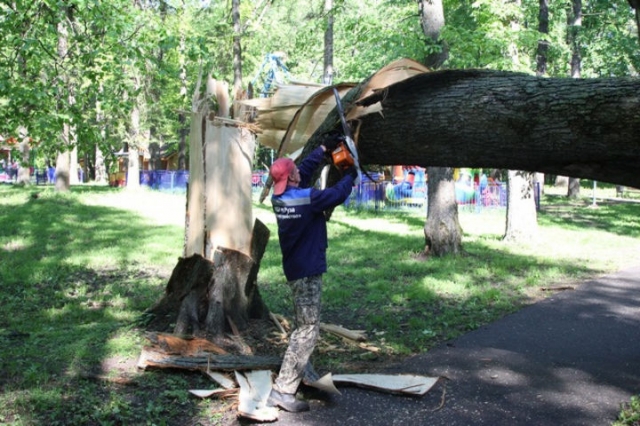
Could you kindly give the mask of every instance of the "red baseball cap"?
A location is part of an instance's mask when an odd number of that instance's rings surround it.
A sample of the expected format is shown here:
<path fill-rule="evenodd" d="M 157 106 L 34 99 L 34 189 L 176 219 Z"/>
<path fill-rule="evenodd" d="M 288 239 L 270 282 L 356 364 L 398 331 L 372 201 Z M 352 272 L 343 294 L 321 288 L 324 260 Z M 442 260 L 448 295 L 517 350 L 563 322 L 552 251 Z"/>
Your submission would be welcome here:
<path fill-rule="evenodd" d="M 289 158 L 278 158 L 272 165 L 270 169 L 270 174 L 274 183 L 273 195 L 278 195 L 282 194 L 285 190 L 287 186 L 288 179 L 291 173 L 295 169 L 295 164 L 293 160 Z"/>

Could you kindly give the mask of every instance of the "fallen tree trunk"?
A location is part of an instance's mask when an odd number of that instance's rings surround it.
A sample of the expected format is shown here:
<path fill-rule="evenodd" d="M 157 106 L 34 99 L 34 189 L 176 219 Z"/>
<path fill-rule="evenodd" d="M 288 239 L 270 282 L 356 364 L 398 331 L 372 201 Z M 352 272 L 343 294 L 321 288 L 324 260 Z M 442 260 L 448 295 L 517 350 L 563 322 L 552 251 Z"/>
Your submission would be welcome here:
<path fill-rule="evenodd" d="M 359 106 L 377 106 L 374 112 L 356 117 L 358 144 L 362 164 L 415 164 L 425 166 L 460 167 L 485 167 L 532 171 L 592 179 L 640 188 L 640 175 L 637 171 L 640 153 L 640 78 L 603 78 L 595 79 L 543 78 L 518 73 L 484 70 L 447 70 L 421 74 L 389 86 L 357 102 Z"/>

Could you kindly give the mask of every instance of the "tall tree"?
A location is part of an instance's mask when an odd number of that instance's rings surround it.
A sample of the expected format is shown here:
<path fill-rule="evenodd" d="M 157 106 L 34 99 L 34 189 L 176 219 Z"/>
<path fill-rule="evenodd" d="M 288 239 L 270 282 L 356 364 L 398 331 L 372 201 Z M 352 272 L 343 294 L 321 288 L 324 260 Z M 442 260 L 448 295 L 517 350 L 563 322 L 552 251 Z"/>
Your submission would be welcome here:
<path fill-rule="evenodd" d="M 538 39 L 536 59 L 536 76 L 543 76 L 547 75 L 547 62 L 548 58 L 547 54 L 549 49 L 549 42 L 548 38 L 549 34 L 549 9 L 548 0 L 539 0 L 538 26 L 538 30 L 540 34 L 540 38 Z"/>
<path fill-rule="evenodd" d="M 55 188 L 59 191 L 68 191 L 70 187 L 70 151 L 73 144 L 74 135 L 71 124 L 68 120 L 65 120 L 62 125 L 60 137 L 62 143 L 59 146 L 56 160 L 55 183 Z M 73 18 L 66 15 L 69 13 L 67 7 L 63 7 L 63 16 L 57 24 L 58 34 L 58 44 L 57 48 L 58 58 L 61 63 L 69 62 L 67 58 L 69 54 L 68 40 L 69 34 L 68 22 Z M 66 85 L 67 100 L 63 96 L 59 101 L 62 110 L 64 110 L 64 105 L 74 106 L 75 100 L 71 86 L 71 78 L 69 69 L 63 66 L 61 80 Z"/>
<path fill-rule="evenodd" d="M 635 14 L 636 26 L 638 33 L 638 37 L 640 41 L 640 0 L 628 0 L 628 1 L 630 5 L 634 10 Z"/>
<path fill-rule="evenodd" d="M 547 75 L 547 68 L 549 45 L 549 9 L 548 0 L 539 0 L 538 25 L 539 36 L 536 55 L 536 75 L 542 77 Z M 535 173 L 534 185 L 538 185 L 534 189 L 539 189 L 541 195 L 544 189 L 544 173 Z"/>
<path fill-rule="evenodd" d="M 425 254 L 440 256 L 451 254 L 457 254 L 462 251 L 462 231 L 458 217 L 458 207 L 455 196 L 455 186 L 453 168 L 427 167 L 428 181 L 428 192 L 427 199 L 428 203 L 427 218 L 424 228 L 425 242 Z M 440 39 L 440 33 L 445 24 L 442 0 L 420 0 L 419 5 L 419 12 L 422 29 L 425 35 L 428 53 L 425 59 L 425 65 L 432 69 L 437 69 L 445 62 L 447 55 L 447 47 Z"/>
<path fill-rule="evenodd" d="M 240 0 L 232 0 L 232 15 L 233 37 L 233 93 L 235 98 L 238 98 L 242 90 L 242 56 L 241 33 L 240 6 Z"/>
<path fill-rule="evenodd" d="M 534 179 L 535 173 L 530 171 L 509 170 L 507 186 L 507 205 L 506 226 L 504 239 L 508 241 L 526 241 L 537 238 L 538 231 L 536 209 L 534 194 Z M 511 13 L 507 13 L 512 34 L 518 34 L 520 29 L 521 5 L 521 0 L 511 0 L 507 2 L 510 6 Z M 520 68 L 521 58 L 519 48 L 514 39 L 509 46 L 509 55 L 514 65 L 514 69 Z"/>
<path fill-rule="evenodd" d="M 572 0 L 572 6 L 571 11 L 567 14 L 568 18 L 567 33 L 568 43 L 571 49 L 570 70 L 570 74 L 572 78 L 581 78 L 581 64 L 580 29 L 582 25 L 582 0 Z M 579 198 L 580 194 L 580 179 L 575 177 L 569 177 L 567 195 L 568 198 Z"/>
<path fill-rule="evenodd" d="M 128 73 L 133 85 L 131 95 L 127 94 L 127 96 L 132 98 L 130 114 L 130 120 L 128 126 L 128 138 L 126 139 L 127 183 L 126 188 L 133 190 L 138 189 L 140 185 L 139 175 L 140 173 L 139 150 L 143 147 L 142 143 L 141 120 L 142 98 L 139 92 L 140 88 L 140 77 L 134 67 L 130 67 Z"/>
<path fill-rule="evenodd" d="M 434 69 L 438 69 L 444 64 L 448 57 L 448 47 L 445 41 L 440 38 L 441 32 L 445 24 L 445 18 L 442 0 L 419 0 L 419 14 L 421 27 L 425 36 L 426 47 L 427 54 L 424 62 L 427 67 Z"/>
<path fill-rule="evenodd" d="M 333 29 L 334 25 L 333 6 L 333 0 L 325 0 L 325 6 L 324 10 L 326 15 L 326 28 L 324 33 L 323 78 L 324 84 L 332 84 L 334 70 L 333 69 L 334 43 L 333 39 L 334 35 Z"/>

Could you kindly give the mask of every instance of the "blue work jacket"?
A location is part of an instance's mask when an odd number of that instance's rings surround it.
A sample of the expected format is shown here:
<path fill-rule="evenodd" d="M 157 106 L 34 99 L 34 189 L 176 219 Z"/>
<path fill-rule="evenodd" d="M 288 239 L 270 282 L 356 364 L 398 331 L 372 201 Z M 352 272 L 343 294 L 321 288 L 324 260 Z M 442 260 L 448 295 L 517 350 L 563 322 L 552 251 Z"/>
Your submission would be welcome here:
<path fill-rule="evenodd" d="M 310 187 L 312 175 L 322 162 L 324 152 L 320 146 L 312 152 L 298 167 L 301 180 L 298 187 L 288 186 L 282 194 L 271 198 L 272 206 L 277 219 L 279 240 L 282 256 L 283 270 L 288 281 L 325 273 L 327 268 L 326 251 L 328 246 L 326 222 L 324 211 L 342 204 L 350 195 L 355 178 L 348 174 L 332 187 L 322 190 Z"/>

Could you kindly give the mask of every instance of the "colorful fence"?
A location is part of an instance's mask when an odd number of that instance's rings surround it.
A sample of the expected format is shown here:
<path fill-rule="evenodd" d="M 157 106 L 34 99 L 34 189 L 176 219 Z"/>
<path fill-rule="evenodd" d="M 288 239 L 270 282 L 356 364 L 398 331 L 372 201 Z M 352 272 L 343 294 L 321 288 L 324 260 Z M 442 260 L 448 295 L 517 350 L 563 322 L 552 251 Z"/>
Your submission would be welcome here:
<path fill-rule="evenodd" d="M 427 184 L 417 185 L 411 188 L 387 181 L 377 182 L 363 179 L 363 182 L 354 188 L 349 199 L 344 203 L 345 207 L 350 208 L 377 210 L 410 209 L 422 209 L 426 212 L 428 205 L 428 189 Z M 478 212 L 489 209 L 505 208 L 507 204 L 507 183 L 488 183 L 483 185 L 474 184 L 471 190 L 460 191 L 460 188 L 456 187 L 456 201 L 461 209 Z M 534 186 L 534 197 L 537 211 L 540 209 L 540 184 L 536 182 Z"/>
<path fill-rule="evenodd" d="M 400 184 L 394 184 L 388 181 L 378 182 L 367 180 L 355 187 L 349 199 L 345 203 L 345 207 L 377 210 L 410 209 L 427 209 L 428 191 L 427 183 L 410 187 Z M 478 211 L 482 209 L 501 208 L 506 207 L 507 199 L 506 184 L 488 184 L 481 187 L 476 185 L 469 191 L 462 192 L 456 189 L 456 199 L 460 207 Z"/>
<path fill-rule="evenodd" d="M 343 205 L 348 208 L 379 210 L 408 209 L 427 209 L 427 202 L 428 186 L 421 180 L 417 180 L 415 184 L 410 186 L 406 182 L 396 183 L 388 181 L 376 181 L 379 177 L 378 173 L 373 173 L 369 176 L 363 175 L 361 183 L 354 188 L 349 198 Z M 456 184 L 456 200 L 461 208 L 478 211 L 485 209 L 500 208 L 506 207 L 507 201 L 507 184 L 490 182 L 485 184 L 462 187 Z M 186 191 L 190 172 L 184 170 L 170 171 L 153 171 L 145 170 L 140 172 L 140 184 L 156 190 L 176 192 Z M 255 171 L 252 175 L 252 188 L 255 193 L 262 191 L 268 177 L 268 171 Z M 539 208 L 540 192 L 540 185 L 536 183 L 534 194 L 537 208 Z M 114 179 L 114 185 L 122 182 Z"/>

